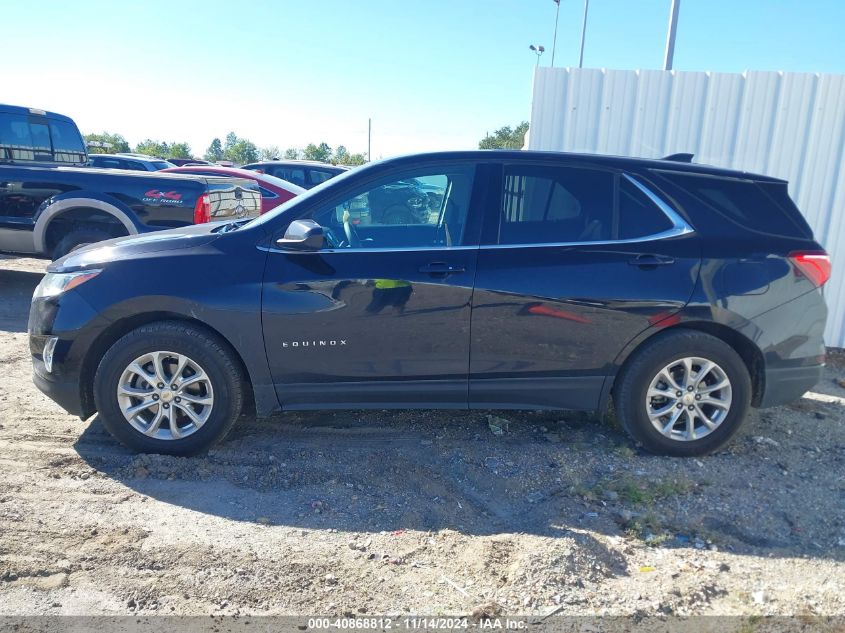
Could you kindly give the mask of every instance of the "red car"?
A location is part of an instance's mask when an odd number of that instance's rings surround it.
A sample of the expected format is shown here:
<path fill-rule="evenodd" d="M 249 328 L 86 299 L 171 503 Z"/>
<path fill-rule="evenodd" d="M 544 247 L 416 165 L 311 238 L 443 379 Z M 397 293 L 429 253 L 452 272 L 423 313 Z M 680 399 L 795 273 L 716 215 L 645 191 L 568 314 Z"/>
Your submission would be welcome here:
<path fill-rule="evenodd" d="M 294 197 L 305 192 L 305 189 L 282 179 L 256 171 L 212 165 L 195 165 L 191 166 L 174 167 L 162 170 L 160 172 L 189 174 L 209 176 L 225 176 L 243 178 L 254 181 L 258 184 L 261 196 L 262 203 L 261 214 L 265 213 L 271 210 Z"/>

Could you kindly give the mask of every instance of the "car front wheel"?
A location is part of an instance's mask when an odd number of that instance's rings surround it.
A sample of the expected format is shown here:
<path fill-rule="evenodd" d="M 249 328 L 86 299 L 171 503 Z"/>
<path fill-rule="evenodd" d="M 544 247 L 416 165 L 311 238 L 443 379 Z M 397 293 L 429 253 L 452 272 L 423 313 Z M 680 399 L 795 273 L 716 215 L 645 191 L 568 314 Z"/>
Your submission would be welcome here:
<path fill-rule="evenodd" d="M 723 446 L 739 428 L 748 412 L 751 396 L 751 382 L 748 370 L 741 357 L 725 342 L 708 334 L 690 330 L 663 334 L 638 350 L 618 375 L 614 391 L 615 406 L 621 423 L 631 436 L 652 453 L 676 456 L 693 456 L 707 454 Z"/>
<path fill-rule="evenodd" d="M 102 420 L 109 432 L 125 445 L 136 451 L 180 455 L 188 455 L 203 451 L 224 437 L 240 414 L 243 401 L 242 375 L 238 364 L 228 346 L 211 333 L 190 325 L 177 322 L 159 322 L 140 327 L 119 339 L 104 356 L 95 375 L 94 391 L 95 401 Z"/>

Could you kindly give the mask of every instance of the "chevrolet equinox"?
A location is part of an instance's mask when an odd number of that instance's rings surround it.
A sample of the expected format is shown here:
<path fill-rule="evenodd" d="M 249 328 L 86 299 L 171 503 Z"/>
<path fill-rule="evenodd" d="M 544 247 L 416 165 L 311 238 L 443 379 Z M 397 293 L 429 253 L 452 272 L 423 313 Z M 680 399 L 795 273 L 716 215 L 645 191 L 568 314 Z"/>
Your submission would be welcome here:
<path fill-rule="evenodd" d="M 604 411 L 612 399 L 619 422 L 647 450 L 665 455 L 701 455 L 721 447 L 737 430 L 751 406 L 766 407 L 795 400 L 819 380 L 823 367 L 826 310 L 821 288 L 830 275 L 830 261 L 787 192 L 787 182 L 770 177 L 697 165 L 681 159 L 657 160 L 521 151 L 469 151 L 406 156 L 352 169 L 257 219 L 199 225 L 114 239 L 75 251 L 52 264 L 33 295 L 29 327 L 35 385 L 69 412 L 86 419 L 95 412 L 115 438 L 137 451 L 185 455 L 204 450 L 225 436 L 247 403 L 260 416 L 288 410 L 354 408 L 559 409 Z M 367 205 L 395 189 L 415 190 L 413 214 L 371 214 Z"/>

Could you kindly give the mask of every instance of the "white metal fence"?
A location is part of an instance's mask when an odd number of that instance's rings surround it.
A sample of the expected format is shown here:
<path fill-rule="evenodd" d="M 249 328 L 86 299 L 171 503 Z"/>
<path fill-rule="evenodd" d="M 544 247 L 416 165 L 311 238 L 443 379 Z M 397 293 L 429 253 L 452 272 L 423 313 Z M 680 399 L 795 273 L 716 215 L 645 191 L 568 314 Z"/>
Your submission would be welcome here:
<path fill-rule="evenodd" d="M 833 276 L 824 290 L 830 311 L 826 337 L 827 345 L 845 347 L 845 135 L 845 75 L 807 74 L 751 71 L 741 74 L 647 70 L 633 71 L 589 69 L 539 68 L 535 74 L 528 149 L 584 152 L 649 157 L 659 157 L 678 152 L 694 153 L 696 162 L 766 174 L 789 180 L 791 194 L 833 260 Z"/>

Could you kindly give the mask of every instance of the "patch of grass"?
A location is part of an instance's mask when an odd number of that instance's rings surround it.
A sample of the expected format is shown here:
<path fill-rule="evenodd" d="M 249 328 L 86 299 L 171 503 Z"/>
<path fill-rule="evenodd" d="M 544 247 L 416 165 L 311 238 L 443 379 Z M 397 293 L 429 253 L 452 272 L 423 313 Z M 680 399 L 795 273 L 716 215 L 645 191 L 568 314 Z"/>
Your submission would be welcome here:
<path fill-rule="evenodd" d="M 660 500 L 689 493 L 695 487 L 692 482 L 685 480 L 652 481 L 635 479 L 631 477 L 624 477 L 611 481 L 605 489 L 614 490 L 621 500 L 631 504 L 644 505 L 651 505 Z"/>
<path fill-rule="evenodd" d="M 617 446 L 613 449 L 613 453 L 617 456 L 624 459 L 628 459 L 633 457 L 636 453 L 630 446 L 625 444 L 622 444 Z"/>

